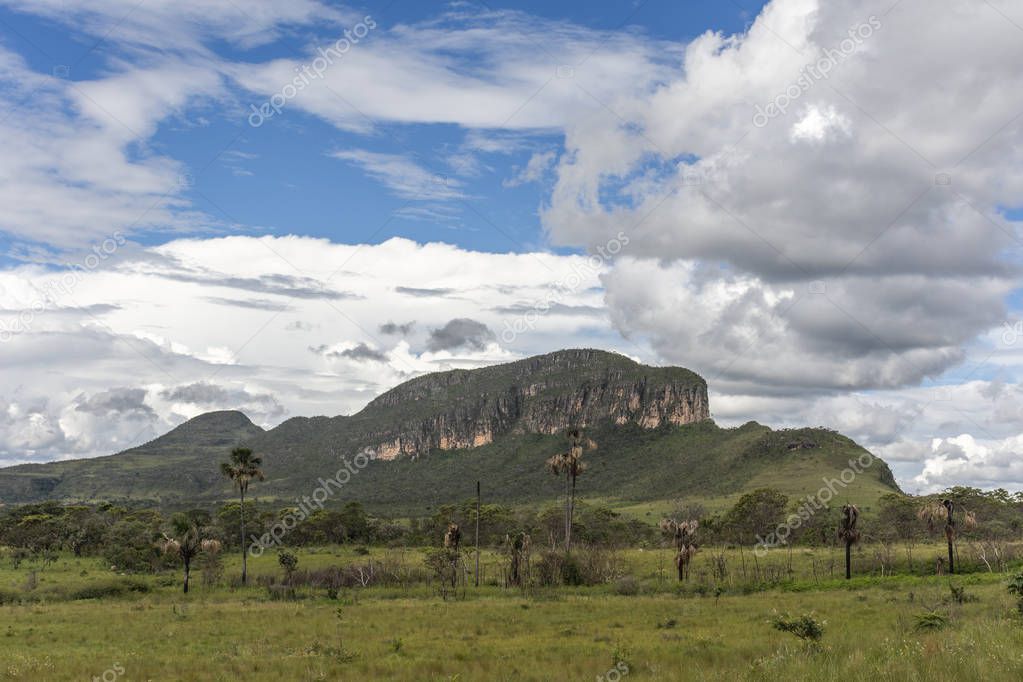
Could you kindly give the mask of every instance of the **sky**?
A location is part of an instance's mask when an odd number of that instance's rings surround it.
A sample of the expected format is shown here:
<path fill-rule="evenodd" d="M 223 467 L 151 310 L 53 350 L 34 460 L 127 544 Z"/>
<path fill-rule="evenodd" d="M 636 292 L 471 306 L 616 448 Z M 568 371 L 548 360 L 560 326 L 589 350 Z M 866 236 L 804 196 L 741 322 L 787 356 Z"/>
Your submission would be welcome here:
<path fill-rule="evenodd" d="M 709 380 L 712 417 L 721 425 L 826 426 L 847 434 L 888 461 L 905 491 L 927 492 L 958 484 L 1023 491 L 1023 293 L 1020 286 L 1023 154 L 1023 6 L 1011 0 L 863 0 L 508 2 L 372 2 L 356 5 L 319 0 L 0 0 L 0 465 L 95 456 L 136 446 L 207 410 L 240 409 L 265 428 L 295 416 L 352 414 L 384 390 L 427 371 L 479 367 L 570 347 L 602 347 L 650 364 L 687 366 Z"/>

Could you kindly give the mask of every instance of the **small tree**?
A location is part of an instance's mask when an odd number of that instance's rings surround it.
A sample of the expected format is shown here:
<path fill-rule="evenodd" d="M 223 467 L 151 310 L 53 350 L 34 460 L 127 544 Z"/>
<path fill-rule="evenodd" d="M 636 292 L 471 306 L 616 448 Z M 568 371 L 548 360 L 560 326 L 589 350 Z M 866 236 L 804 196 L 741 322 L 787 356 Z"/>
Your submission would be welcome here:
<path fill-rule="evenodd" d="M 298 557 L 294 554 L 285 550 L 281 550 L 278 554 L 278 562 L 285 572 L 285 582 L 290 584 L 294 572 L 297 568 L 298 564 Z"/>
<path fill-rule="evenodd" d="M 250 449 L 244 448 L 236 448 L 231 452 L 229 461 L 221 463 L 221 470 L 224 476 L 233 482 L 240 496 L 242 568 L 241 585 L 247 585 L 247 558 L 248 554 L 246 544 L 244 507 L 245 495 L 252 480 L 264 481 L 265 477 L 261 467 L 262 461 L 260 457 L 256 457 Z"/>
<path fill-rule="evenodd" d="M 901 540 L 904 545 L 910 572 L 914 570 L 913 555 L 913 550 L 921 531 L 917 519 L 918 510 L 916 501 L 900 494 L 890 494 L 881 498 L 877 524 L 892 539 Z"/>
<path fill-rule="evenodd" d="M 777 630 L 790 633 L 794 635 L 811 646 L 816 647 L 823 636 L 826 623 L 818 620 L 811 614 L 804 614 L 797 617 L 786 615 L 777 615 L 772 621 L 772 626 Z"/>

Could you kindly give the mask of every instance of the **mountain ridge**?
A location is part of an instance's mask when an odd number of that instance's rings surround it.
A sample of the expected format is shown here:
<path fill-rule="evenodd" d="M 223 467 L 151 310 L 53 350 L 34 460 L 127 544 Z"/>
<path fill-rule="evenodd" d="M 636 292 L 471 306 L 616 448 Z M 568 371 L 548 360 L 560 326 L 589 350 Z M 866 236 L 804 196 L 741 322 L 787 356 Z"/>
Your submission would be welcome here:
<path fill-rule="evenodd" d="M 377 457 L 344 491 L 344 500 L 357 499 L 378 510 L 410 513 L 465 496 L 474 480 L 501 481 L 498 497 L 510 503 L 529 503 L 557 496 L 559 489 L 544 472 L 543 461 L 564 447 L 563 434 L 568 427 L 584 427 L 599 443 L 586 478 L 592 490 L 609 499 L 638 501 L 688 493 L 726 495 L 774 476 L 784 485 L 811 474 L 840 472 L 843 459 L 866 452 L 850 439 L 822 428 L 777 432 L 753 422 L 731 430 L 719 427 L 710 420 L 706 381 L 694 372 L 680 367 L 649 367 L 622 355 L 589 349 L 571 349 L 479 369 L 441 372 L 416 377 L 377 396 L 356 414 L 334 417 L 296 417 L 265 431 L 237 410 L 201 414 L 148 443 L 106 457 L 0 468 L 0 501 L 17 503 L 53 499 L 76 501 L 127 499 L 169 504 L 230 499 L 230 484 L 220 476 L 219 465 L 234 446 L 250 447 L 263 458 L 267 479 L 255 493 L 269 499 L 288 500 L 309 490 L 312 481 L 337 469 L 339 459 L 370 449 Z M 884 462 L 866 480 L 874 491 L 899 490 Z"/>

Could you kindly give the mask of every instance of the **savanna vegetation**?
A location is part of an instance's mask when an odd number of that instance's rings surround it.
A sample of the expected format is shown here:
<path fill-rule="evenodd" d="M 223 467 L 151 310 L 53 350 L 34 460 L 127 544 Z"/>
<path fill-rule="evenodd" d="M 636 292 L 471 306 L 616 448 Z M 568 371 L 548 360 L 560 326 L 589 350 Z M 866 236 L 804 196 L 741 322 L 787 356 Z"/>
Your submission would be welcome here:
<path fill-rule="evenodd" d="M 757 487 L 727 504 L 705 505 L 700 498 L 673 501 L 659 516 L 624 514 L 582 495 L 589 470 L 587 458 L 601 446 L 581 431 L 570 431 L 565 449 L 546 460 L 546 472 L 561 479 L 564 495 L 537 508 L 490 503 L 478 497 L 440 506 L 427 516 L 388 518 L 371 515 L 356 501 L 332 507 L 305 500 L 279 509 L 258 498 L 264 463 L 247 448 L 235 448 L 221 468 L 239 499 L 198 508 L 42 503 L 2 508 L 0 519 L 0 677 L 11 679 L 421 679 L 778 679 L 1009 680 L 1023 672 L 1023 495 L 961 487 L 923 498 L 891 493 L 859 505 L 832 491 L 795 499 L 778 489 Z"/>
<path fill-rule="evenodd" d="M 266 551 L 243 557 L 241 500 L 206 509 L 172 511 L 107 504 L 67 506 L 52 503 L 6 508 L 0 516 L 0 678 L 9 679 L 334 679 L 710 679 L 828 679 L 1009 680 L 1023 675 L 1023 498 L 1003 492 L 956 488 L 926 499 L 893 494 L 851 516 L 850 504 L 835 504 L 817 511 L 787 535 L 785 544 L 757 548 L 757 539 L 798 516 L 800 502 L 770 488 L 751 491 L 727 508 L 712 512 L 699 503 L 675 502 L 657 525 L 576 499 L 570 479 L 565 500 L 537 511 L 491 504 L 446 504 L 426 518 L 387 519 L 370 516 L 357 502 L 315 512 Z M 250 536 L 273 526 L 287 510 L 271 510 L 246 498 L 245 521 Z M 588 443 L 572 440 L 565 458 L 582 458 Z M 240 454 L 249 475 L 258 487 L 258 464 Z M 479 587 L 477 575 L 475 527 L 480 522 Z M 576 463 L 577 485 L 586 479 L 581 460 Z M 571 474 L 572 461 L 550 469 Z M 566 518 L 574 546 L 566 552 Z M 852 578 L 846 580 L 846 549 Z M 953 509 L 951 534 L 947 502 Z"/>

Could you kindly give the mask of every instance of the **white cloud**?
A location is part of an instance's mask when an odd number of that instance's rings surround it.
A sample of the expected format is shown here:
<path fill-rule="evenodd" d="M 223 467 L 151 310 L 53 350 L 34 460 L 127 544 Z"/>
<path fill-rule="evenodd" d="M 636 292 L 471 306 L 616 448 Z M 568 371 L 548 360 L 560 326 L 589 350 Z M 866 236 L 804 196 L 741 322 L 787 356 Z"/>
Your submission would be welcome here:
<path fill-rule="evenodd" d="M 687 45 L 684 67 L 640 96 L 626 91 L 609 103 L 615 113 L 570 122 L 554 189 L 541 215 L 554 243 L 595 247 L 623 229 L 630 239 L 627 254 L 607 277 L 607 301 L 622 334 L 646 335 L 664 358 L 730 382 L 719 389 L 761 394 L 812 389 L 836 391 L 907 386 L 938 376 L 964 360 L 966 345 L 1006 319 L 1005 300 L 1020 282 L 1018 226 L 1006 220 L 1000 210 L 1023 202 L 1023 73 L 1015 65 L 1023 59 L 1019 30 L 984 3 L 897 4 L 881 0 L 853 4 L 797 0 L 774 0 L 743 35 L 729 36 L 708 32 Z M 848 38 L 849 29 L 872 19 L 880 26 L 825 77 L 797 95 L 784 116 L 754 122 L 755 111 L 797 82 L 804 67 Z"/>
<path fill-rule="evenodd" d="M 364 150 L 344 150 L 331 153 L 334 158 L 357 164 L 365 170 L 367 174 L 382 183 L 394 194 L 405 199 L 423 201 L 441 201 L 461 199 L 465 196 L 461 189 L 462 183 L 456 179 L 432 172 L 423 167 L 414 160 L 406 156 L 394 154 L 377 153 Z"/>
<path fill-rule="evenodd" d="M 520 169 L 510 178 L 503 182 L 504 187 L 515 187 L 524 184 L 538 182 L 542 180 L 556 160 L 558 152 L 552 151 L 534 153 L 530 158 L 525 167 Z"/>
<path fill-rule="evenodd" d="M 308 84 L 288 106 L 294 106 L 347 130 L 364 131 L 382 122 L 455 124 L 472 129 L 528 130 L 533 129 L 560 129 L 580 117 L 603 110 L 604 104 L 619 95 L 649 86 L 667 73 L 660 65 L 665 61 L 678 58 L 678 46 L 642 38 L 626 32 L 599 32 L 564 23 L 547 21 L 510 11 L 474 13 L 462 6 L 434 21 L 374 31 L 345 54 L 343 62 L 326 70 L 323 77 Z M 306 59 L 280 59 L 268 63 L 231 66 L 229 71 L 243 87 L 266 98 L 294 79 L 295 70 L 314 58 L 316 45 L 311 45 Z"/>
<path fill-rule="evenodd" d="M 459 367 L 477 367 L 548 351 L 554 346 L 616 346 L 607 323 L 592 317 L 553 314 L 537 319 L 534 330 L 504 345 L 495 332 L 524 315 L 519 309 L 503 309 L 510 300 L 535 305 L 575 272 L 587 274 L 578 288 L 558 293 L 563 304 L 589 310 L 600 305 L 598 272 L 588 269 L 583 258 L 542 253 L 490 254 L 394 238 L 380 245 L 344 245 L 307 237 L 189 239 L 129 252 L 81 276 L 75 287 L 52 302 L 62 308 L 41 310 L 2 346 L 0 404 L 8 416 L 0 421 L 0 462 L 105 454 L 150 438 L 184 419 L 212 409 L 244 409 L 255 421 L 270 427 L 287 415 L 333 415 L 353 412 L 381 392 L 417 374 Z M 0 271 L 0 328 L 17 331 L 20 310 L 60 274 L 34 265 Z M 383 334 L 380 327 L 396 320 L 403 321 L 404 335 Z"/>

